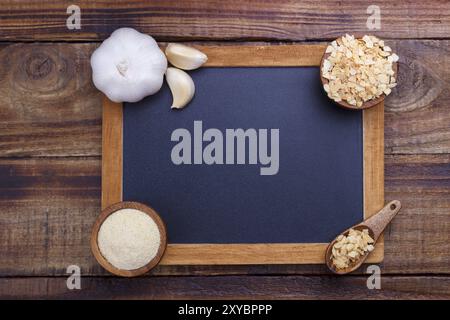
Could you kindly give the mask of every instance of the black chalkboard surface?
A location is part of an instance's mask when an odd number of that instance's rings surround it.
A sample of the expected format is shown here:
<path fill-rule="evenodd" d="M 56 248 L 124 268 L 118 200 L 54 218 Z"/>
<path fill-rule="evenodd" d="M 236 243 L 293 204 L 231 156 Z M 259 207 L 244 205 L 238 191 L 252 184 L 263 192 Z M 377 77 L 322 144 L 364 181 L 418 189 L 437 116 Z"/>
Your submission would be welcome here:
<path fill-rule="evenodd" d="M 169 243 L 197 244 L 280 243 L 321 243 L 330 241 L 338 233 L 363 219 L 363 136 L 362 113 L 337 108 L 321 90 L 318 67 L 270 67 L 242 68 L 204 68 L 191 72 L 196 86 L 195 98 L 184 110 L 170 110 L 172 99 L 169 88 L 165 85 L 160 92 L 137 103 L 123 105 L 123 200 L 147 203 L 159 213 L 167 225 Z M 244 164 L 237 164 L 238 148 L 234 149 L 234 164 L 227 164 L 227 129 L 232 132 L 239 128 L 251 131 L 256 147 L 247 140 L 241 160 Z M 203 154 L 210 141 L 202 141 L 202 134 L 213 127 L 212 133 L 223 138 L 222 154 L 211 153 L 220 164 L 207 164 Z M 190 158 L 186 148 L 175 157 L 175 163 L 182 158 L 192 164 L 175 164 L 172 155 L 173 149 L 182 139 L 170 139 L 175 131 L 191 135 Z M 277 132 L 270 129 L 278 129 L 278 165 L 274 154 L 268 174 L 263 176 L 261 168 L 270 166 L 260 163 L 259 153 L 266 147 L 272 151 L 276 150 L 276 140 L 270 140 Z M 264 131 L 258 129 L 267 129 L 267 143 L 264 143 Z M 194 132 L 194 122 L 198 132 Z"/>

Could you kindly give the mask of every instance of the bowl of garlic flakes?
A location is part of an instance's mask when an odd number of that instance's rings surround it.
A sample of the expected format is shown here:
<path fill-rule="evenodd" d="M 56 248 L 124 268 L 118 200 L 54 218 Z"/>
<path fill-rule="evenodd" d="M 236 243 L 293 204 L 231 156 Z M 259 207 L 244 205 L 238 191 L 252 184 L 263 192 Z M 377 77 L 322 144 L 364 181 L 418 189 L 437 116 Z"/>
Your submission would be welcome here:
<path fill-rule="evenodd" d="M 364 109 L 372 107 L 383 101 L 385 97 L 391 93 L 393 88 L 397 85 L 398 57 L 389 46 L 385 45 L 384 41 L 374 36 L 370 36 L 366 35 L 360 38 L 348 34 L 333 41 L 327 46 L 321 61 L 320 70 L 320 75 L 323 87 L 329 98 L 342 107 L 348 109 Z"/>

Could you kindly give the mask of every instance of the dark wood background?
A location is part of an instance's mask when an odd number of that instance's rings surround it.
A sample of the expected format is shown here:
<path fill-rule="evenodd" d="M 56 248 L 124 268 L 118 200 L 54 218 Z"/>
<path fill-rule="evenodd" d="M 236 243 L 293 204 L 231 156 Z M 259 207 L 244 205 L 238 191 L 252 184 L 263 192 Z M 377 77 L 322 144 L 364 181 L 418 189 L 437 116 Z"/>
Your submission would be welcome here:
<path fill-rule="evenodd" d="M 82 30 L 66 29 L 67 7 L 73 1 L 17 1 L 3 0 L 0 4 L 0 296 L 6 298 L 320 298 L 450 298 L 450 31 L 450 1 L 376 1 L 381 8 L 382 29 L 373 33 L 386 39 L 400 57 L 399 86 L 386 101 L 385 146 L 385 180 L 386 200 L 400 199 L 404 208 L 386 232 L 385 260 L 382 266 L 382 290 L 367 290 L 364 268 L 349 277 L 333 277 L 321 266 L 241 266 L 159 267 L 149 276 L 136 279 L 121 279 L 109 276 L 95 261 L 89 250 L 89 232 L 100 209 L 101 97 L 92 85 L 89 57 L 100 41 L 118 27 L 129 26 L 152 35 L 159 41 L 179 41 L 213 43 L 263 43 L 324 42 L 346 33 L 366 33 L 367 1 L 241 1 L 75 1 L 81 8 Z M 80 265 L 82 272 L 82 291 L 66 289 L 66 267 L 72 264 Z"/>

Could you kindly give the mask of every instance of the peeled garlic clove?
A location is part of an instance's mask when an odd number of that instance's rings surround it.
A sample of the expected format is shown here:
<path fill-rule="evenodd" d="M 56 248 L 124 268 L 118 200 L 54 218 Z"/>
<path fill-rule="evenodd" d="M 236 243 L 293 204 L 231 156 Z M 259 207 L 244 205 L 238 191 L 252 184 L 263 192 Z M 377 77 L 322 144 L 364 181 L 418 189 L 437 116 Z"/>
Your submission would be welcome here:
<path fill-rule="evenodd" d="M 166 56 L 170 63 L 176 67 L 186 70 L 190 70 L 197 69 L 207 61 L 207 56 L 200 51 L 194 48 L 186 46 L 186 45 L 170 43 L 167 47 L 165 51 Z"/>
<path fill-rule="evenodd" d="M 166 72 L 166 79 L 173 96 L 173 102 L 171 108 L 174 109 L 181 109 L 189 103 L 192 99 L 194 95 L 195 91 L 195 86 L 193 81 L 191 77 L 185 72 L 177 68 L 169 67 Z"/>

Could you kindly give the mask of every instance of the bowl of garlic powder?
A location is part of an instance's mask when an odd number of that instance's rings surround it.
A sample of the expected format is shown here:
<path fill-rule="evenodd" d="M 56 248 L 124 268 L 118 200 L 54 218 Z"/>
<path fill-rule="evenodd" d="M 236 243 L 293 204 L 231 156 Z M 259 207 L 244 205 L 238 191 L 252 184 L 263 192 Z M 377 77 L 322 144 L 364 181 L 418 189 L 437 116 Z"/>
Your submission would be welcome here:
<path fill-rule="evenodd" d="M 129 277 L 139 276 L 148 272 L 158 264 L 162 257 L 166 248 L 167 244 L 166 228 L 160 216 L 151 208 L 143 204 L 135 202 L 120 202 L 109 207 L 103 210 L 94 225 L 91 236 L 91 249 L 96 259 L 100 265 L 108 271 L 118 276 Z"/>
<path fill-rule="evenodd" d="M 324 90 L 330 99 L 340 106 L 347 109 L 364 109 L 372 107 L 383 101 L 385 97 L 391 93 L 393 88 L 397 85 L 396 81 L 399 57 L 395 54 L 389 46 L 385 45 L 384 41 L 374 36 L 364 35 L 361 39 L 348 34 L 333 41 L 327 46 L 321 61 L 320 70 L 320 75 Z"/>

